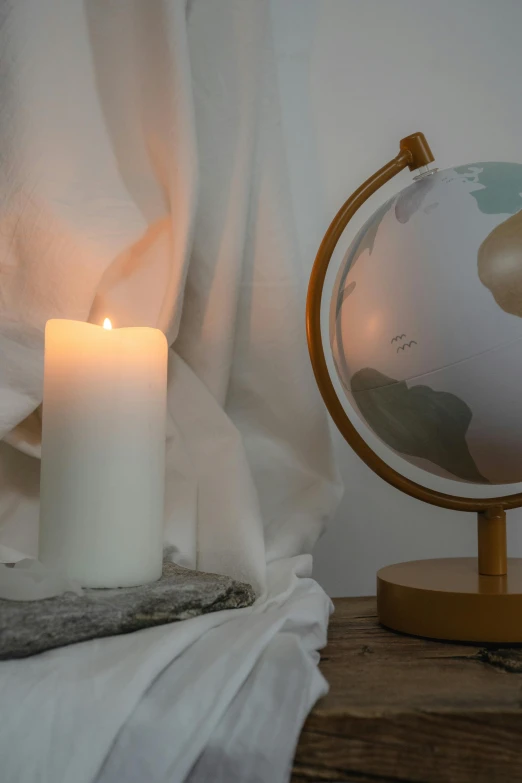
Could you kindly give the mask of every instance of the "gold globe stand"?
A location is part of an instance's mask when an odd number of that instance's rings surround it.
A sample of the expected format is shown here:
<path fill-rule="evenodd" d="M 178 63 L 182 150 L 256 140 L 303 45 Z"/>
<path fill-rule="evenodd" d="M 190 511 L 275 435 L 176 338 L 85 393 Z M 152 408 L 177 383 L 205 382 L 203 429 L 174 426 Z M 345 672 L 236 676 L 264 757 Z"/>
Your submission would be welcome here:
<path fill-rule="evenodd" d="M 473 499 L 439 492 L 416 483 L 396 471 L 375 453 L 356 430 L 338 398 L 327 368 L 321 332 L 321 303 L 327 269 L 336 246 L 349 221 L 362 204 L 386 182 L 407 167 L 412 171 L 428 165 L 435 160 L 423 133 L 415 133 L 401 140 L 399 154 L 367 180 L 343 205 L 328 228 L 318 251 L 309 282 L 306 317 L 309 353 L 319 390 L 334 422 L 351 447 L 376 474 L 403 492 L 425 502 L 444 508 L 478 513 L 478 558 L 454 558 L 408 562 L 383 568 L 377 573 L 377 599 L 379 620 L 383 625 L 401 632 L 438 639 L 498 643 L 522 643 L 522 559 L 507 559 L 506 536 L 506 510 L 522 506 L 522 492 L 501 497 Z"/>

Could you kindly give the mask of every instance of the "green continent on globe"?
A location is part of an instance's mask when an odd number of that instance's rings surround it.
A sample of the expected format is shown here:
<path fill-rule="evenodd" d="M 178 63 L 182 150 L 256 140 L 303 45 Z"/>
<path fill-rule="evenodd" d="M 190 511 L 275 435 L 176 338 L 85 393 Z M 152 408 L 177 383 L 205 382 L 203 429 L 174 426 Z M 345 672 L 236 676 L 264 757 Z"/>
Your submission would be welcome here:
<path fill-rule="evenodd" d="M 345 281 L 350 270 L 356 262 L 362 253 L 367 249 L 371 255 L 379 227 L 384 216 L 393 204 L 395 196 L 382 205 L 365 223 L 356 235 L 347 252 L 341 264 L 342 273 L 338 285 L 338 296 L 335 308 L 335 319 L 339 314 L 343 303 L 346 298 L 354 289 L 356 283 L 350 284 L 345 290 Z"/>
<path fill-rule="evenodd" d="M 349 295 L 352 293 L 356 286 L 356 284 L 353 280 L 352 282 L 348 284 L 345 288 L 340 291 L 338 299 L 336 309 L 335 316 L 336 320 L 341 310 L 343 304 Z"/>
<path fill-rule="evenodd" d="M 518 164 L 502 162 L 485 162 L 455 167 L 454 171 L 466 178 L 470 182 L 484 186 L 470 193 L 474 197 L 481 212 L 485 214 L 513 214 L 522 209 L 522 164 Z"/>
<path fill-rule="evenodd" d="M 344 286 L 347 275 L 364 251 L 368 250 L 371 256 L 377 234 L 383 218 L 391 208 L 395 206 L 394 212 L 396 220 L 400 223 L 407 223 L 420 208 L 426 196 L 432 188 L 435 181 L 431 175 L 406 187 L 403 191 L 386 202 L 369 218 L 356 235 L 345 256 L 342 263 L 342 276 L 338 286 L 339 294 L 336 305 L 336 315 L 337 317 L 346 298 L 353 290 L 355 283 L 351 283 L 345 290 Z"/>
<path fill-rule="evenodd" d="M 395 214 L 397 221 L 403 224 L 408 222 L 420 208 L 425 198 L 435 184 L 435 180 L 433 175 L 429 175 L 424 178 L 416 181 L 401 191 L 396 200 L 395 205 Z"/>
<path fill-rule="evenodd" d="M 454 394 L 434 390 L 424 384 L 408 388 L 406 382 L 393 379 L 372 368 L 363 368 L 351 377 L 351 389 L 356 403 L 364 419 L 379 438 L 390 447 L 400 454 L 429 460 L 457 478 L 474 483 L 490 483 L 480 473 L 470 453 L 466 440 L 466 433 L 472 418 L 472 413 L 468 405 Z"/>
<path fill-rule="evenodd" d="M 381 221 L 395 200 L 395 196 L 382 205 L 365 223 L 356 235 L 345 257 L 342 262 L 343 276 L 340 287 L 342 289 L 347 275 L 362 253 L 367 249 L 371 255 L 375 240 Z"/>

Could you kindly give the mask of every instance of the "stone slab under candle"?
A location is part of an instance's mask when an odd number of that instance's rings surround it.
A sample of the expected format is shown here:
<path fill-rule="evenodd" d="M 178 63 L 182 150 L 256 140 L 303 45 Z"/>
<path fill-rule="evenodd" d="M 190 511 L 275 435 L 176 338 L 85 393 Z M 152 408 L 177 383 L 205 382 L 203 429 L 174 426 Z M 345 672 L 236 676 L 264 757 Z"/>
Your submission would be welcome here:
<path fill-rule="evenodd" d="M 105 589 L 85 589 L 80 596 L 70 593 L 37 601 L 13 601 L 0 599 L 0 659 L 27 657 L 50 649 L 96 638 L 117 635 L 221 610 L 250 606 L 255 601 L 255 594 L 251 586 L 224 576 L 195 571 L 178 566 L 165 559 L 162 577 L 156 582 L 136 587 Z"/>

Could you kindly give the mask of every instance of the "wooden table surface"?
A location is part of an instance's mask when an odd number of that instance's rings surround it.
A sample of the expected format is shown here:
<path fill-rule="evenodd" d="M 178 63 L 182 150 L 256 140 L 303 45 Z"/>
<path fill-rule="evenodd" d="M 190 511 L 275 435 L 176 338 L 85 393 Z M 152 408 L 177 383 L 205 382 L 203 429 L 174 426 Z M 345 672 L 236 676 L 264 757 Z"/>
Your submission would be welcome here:
<path fill-rule="evenodd" d="M 330 684 L 330 693 L 318 703 L 305 723 L 296 752 L 292 783 L 335 781 L 366 783 L 522 783 L 522 651 L 520 647 L 481 646 L 434 642 L 398 634 L 386 630 L 377 624 L 375 598 L 341 598 L 334 600 L 336 610 L 331 620 L 328 645 L 322 652 L 321 670 Z"/>

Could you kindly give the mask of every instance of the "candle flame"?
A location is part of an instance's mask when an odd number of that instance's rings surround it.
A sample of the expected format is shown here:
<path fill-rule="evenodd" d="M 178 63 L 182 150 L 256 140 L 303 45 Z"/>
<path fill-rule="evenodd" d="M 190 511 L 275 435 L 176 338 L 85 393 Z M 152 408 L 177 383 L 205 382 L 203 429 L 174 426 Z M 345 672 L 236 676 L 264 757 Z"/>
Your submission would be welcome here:
<path fill-rule="evenodd" d="M 103 324 L 103 328 L 107 330 L 111 330 L 112 328 L 112 324 L 110 319 L 109 318 L 105 318 Z"/>

